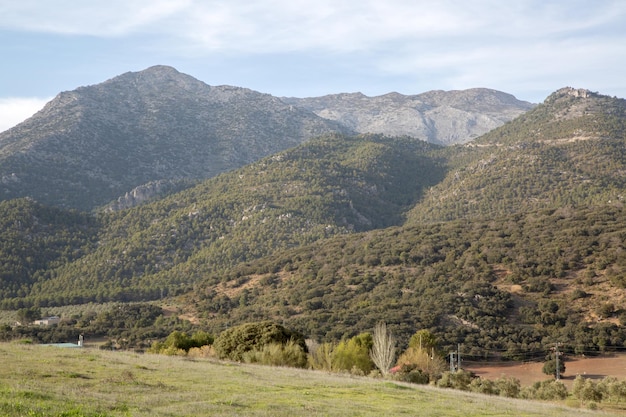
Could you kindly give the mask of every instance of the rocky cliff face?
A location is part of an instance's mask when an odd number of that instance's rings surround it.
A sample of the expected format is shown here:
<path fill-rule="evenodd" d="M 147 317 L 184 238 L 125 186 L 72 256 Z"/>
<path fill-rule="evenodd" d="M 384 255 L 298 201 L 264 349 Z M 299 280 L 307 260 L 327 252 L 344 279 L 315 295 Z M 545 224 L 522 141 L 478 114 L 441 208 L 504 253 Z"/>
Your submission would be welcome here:
<path fill-rule="evenodd" d="M 390 135 L 406 135 L 422 139 L 434 143 L 448 145 L 467 142 L 511 120 L 532 108 L 533 104 L 518 100 L 510 94 L 488 89 L 479 88 L 459 91 L 432 91 L 417 95 L 408 96 L 396 93 L 392 93 L 375 97 L 369 97 L 359 93 L 330 95 L 314 98 L 283 98 L 284 101 L 307 109 L 324 118 L 337 121 L 360 133 L 380 133 Z"/>

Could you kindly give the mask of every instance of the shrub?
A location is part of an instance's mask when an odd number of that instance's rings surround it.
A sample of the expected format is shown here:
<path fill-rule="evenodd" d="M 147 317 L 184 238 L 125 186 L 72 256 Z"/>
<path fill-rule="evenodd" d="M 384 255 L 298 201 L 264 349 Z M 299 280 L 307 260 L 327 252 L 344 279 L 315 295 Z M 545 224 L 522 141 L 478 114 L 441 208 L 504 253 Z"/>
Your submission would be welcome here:
<path fill-rule="evenodd" d="M 620 402 L 626 400 L 626 380 L 618 380 L 613 377 L 607 377 L 598 383 L 599 388 L 603 394 L 603 400 L 605 399 L 612 402 Z"/>
<path fill-rule="evenodd" d="M 428 384 L 430 381 L 430 375 L 417 368 L 415 365 L 407 364 L 400 367 L 394 378 L 400 381 L 413 383 L 418 384 Z"/>
<path fill-rule="evenodd" d="M 498 395 L 499 391 L 495 382 L 491 380 L 478 377 L 472 380 L 471 381 L 468 387 L 470 391 L 484 394 L 493 395 Z"/>
<path fill-rule="evenodd" d="M 310 368 L 318 370 L 331 371 L 332 369 L 332 355 L 335 345 L 328 343 L 320 344 L 309 339 L 306 341 L 308 352 L 308 362 Z"/>
<path fill-rule="evenodd" d="M 264 346 L 272 344 L 286 344 L 291 341 L 300 346 L 303 351 L 306 352 L 306 344 L 303 336 L 296 332 L 287 329 L 283 326 L 266 320 L 265 322 L 249 323 L 230 328 L 222 332 L 216 339 L 214 345 L 215 351 L 219 358 L 237 361 L 243 361 L 245 352 L 256 350 L 262 350 Z"/>
<path fill-rule="evenodd" d="M 185 355 L 193 348 L 199 348 L 213 343 L 213 336 L 208 333 L 201 331 L 197 332 L 190 336 L 186 332 L 174 331 L 162 342 L 156 342 L 147 350 L 151 353 L 159 353 L 169 355 Z"/>
<path fill-rule="evenodd" d="M 187 354 L 189 357 L 202 358 L 214 357 L 215 353 L 214 349 L 212 345 L 204 345 L 200 347 L 195 347 L 191 348 Z"/>
<path fill-rule="evenodd" d="M 415 368 L 428 375 L 430 380 L 435 380 L 439 378 L 442 373 L 447 367 L 445 361 L 437 355 L 431 356 L 432 354 L 425 350 L 421 350 L 417 347 L 409 347 L 406 351 L 401 354 L 397 362 L 399 366 L 409 365 L 413 365 Z"/>
<path fill-rule="evenodd" d="M 373 343 L 371 333 L 362 333 L 352 338 L 341 342 L 333 349 L 332 360 L 332 369 L 336 371 L 346 371 L 366 375 L 370 373 L 374 368 L 374 364 L 371 359 L 369 353 Z"/>
<path fill-rule="evenodd" d="M 521 384 L 519 380 L 515 378 L 511 377 L 501 377 L 495 381 L 498 391 L 499 395 L 504 397 L 515 398 L 519 397 L 520 392 L 521 388 Z"/>
<path fill-rule="evenodd" d="M 589 379 L 581 377 L 580 375 L 577 375 L 574 381 L 572 388 L 572 395 L 581 401 L 581 403 L 586 402 L 598 402 L 602 401 L 603 397 L 603 393 L 601 387 L 593 381 Z"/>
<path fill-rule="evenodd" d="M 436 383 L 437 386 L 445 388 L 451 388 L 461 390 L 469 390 L 470 383 L 477 377 L 472 373 L 467 371 L 461 370 L 456 372 L 444 372 L 441 377 Z"/>
<path fill-rule="evenodd" d="M 547 380 L 546 381 L 536 382 L 532 385 L 524 388 L 520 391 L 520 397 L 526 399 L 549 400 L 562 400 L 566 398 L 568 394 L 567 389 L 561 381 Z"/>
<path fill-rule="evenodd" d="M 259 350 L 252 350 L 244 353 L 243 360 L 248 363 L 256 363 L 273 366 L 284 366 L 304 368 L 307 364 L 307 355 L 302 346 L 290 340 L 287 344 L 273 343 L 265 345 Z"/>

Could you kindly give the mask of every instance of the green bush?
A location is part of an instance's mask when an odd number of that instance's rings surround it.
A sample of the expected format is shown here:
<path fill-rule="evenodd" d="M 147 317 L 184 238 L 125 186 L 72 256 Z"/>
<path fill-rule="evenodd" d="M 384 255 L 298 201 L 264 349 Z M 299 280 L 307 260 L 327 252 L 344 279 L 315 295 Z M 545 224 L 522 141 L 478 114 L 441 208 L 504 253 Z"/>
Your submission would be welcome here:
<path fill-rule="evenodd" d="M 472 380 L 471 381 L 468 387 L 470 391 L 484 394 L 493 395 L 498 395 L 499 391 L 497 386 L 495 382 L 491 380 L 479 377 Z"/>
<path fill-rule="evenodd" d="M 290 340 L 287 344 L 274 343 L 263 346 L 260 350 L 252 350 L 244 353 L 243 358 L 244 362 L 249 363 L 257 363 L 272 366 L 283 366 L 303 368 L 307 366 L 307 355 L 304 349 L 298 344 Z"/>
<path fill-rule="evenodd" d="M 331 371 L 332 369 L 332 355 L 335 345 L 331 343 L 324 343 L 320 344 L 309 339 L 307 340 L 308 358 L 309 367 L 316 370 Z"/>
<path fill-rule="evenodd" d="M 475 378 L 478 378 L 474 374 L 468 371 L 461 370 L 456 372 L 444 372 L 441 377 L 436 383 L 437 387 L 449 388 L 468 391 L 470 389 L 470 385 Z"/>
<path fill-rule="evenodd" d="M 369 353 L 372 347 L 373 342 L 372 335 L 366 332 L 358 335 L 348 340 L 344 340 L 337 345 L 333 351 L 332 358 L 332 369 L 336 371 L 347 371 L 367 375 L 373 370 L 375 366 L 370 357 Z"/>
<path fill-rule="evenodd" d="M 583 403 L 588 402 L 601 402 L 603 398 L 603 391 L 601 386 L 590 379 L 584 378 L 578 374 L 574 381 L 572 388 L 572 395 Z"/>
<path fill-rule="evenodd" d="M 178 331 L 174 331 L 162 342 L 154 342 L 148 351 L 151 353 L 159 353 L 169 355 L 184 355 L 188 353 L 191 348 L 199 348 L 213 343 L 214 339 L 212 335 L 203 331 L 196 332 L 190 336 L 187 333 Z"/>
<path fill-rule="evenodd" d="M 220 359 L 227 359 L 241 362 L 245 360 L 244 356 L 246 352 L 253 351 L 261 351 L 265 345 L 276 344 L 284 345 L 291 342 L 301 347 L 303 352 L 307 351 L 304 337 L 300 334 L 290 330 L 281 325 L 266 320 L 265 322 L 249 323 L 230 328 L 222 332 L 216 339 L 214 345 L 215 351 Z"/>
<path fill-rule="evenodd" d="M 430 381 L 430 375 L 420 369 L 415 365 L 411 364 L 407 364 L 400 367 L 399 371 L 395 375 L 395 379 L 400 381 L 413 383 L 416 384 L 428 384 Z"/>
<path fill-rule="evenodd" d="M 549 380 L 536 382 L 533 385 L 525 387 L 520 391 L 520 397 L 525 399 L 548 400 L 562 400 L 568 397 L 567 389 L 561 381 Z"/>
<path fill-rule="evenodd" d="M 521 388 L 521 384 L 519 380 L 515 378 L 511 377 L 501 377 L 495 381 L 498 392 L 499 395 L 504 397 L 515 398 L 519 397 L 520 392 Z"/>

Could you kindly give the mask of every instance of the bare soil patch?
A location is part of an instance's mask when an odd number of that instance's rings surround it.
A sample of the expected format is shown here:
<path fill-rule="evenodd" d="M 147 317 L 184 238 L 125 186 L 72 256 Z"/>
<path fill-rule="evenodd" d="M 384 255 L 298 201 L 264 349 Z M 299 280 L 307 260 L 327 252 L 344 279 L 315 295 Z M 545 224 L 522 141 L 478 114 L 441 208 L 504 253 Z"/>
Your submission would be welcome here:
<path fill-rule="evenodd" d="M 619 379 L 626 379 L 626 355 L 621 354 L 612 356 L 590 357 L 566 357 L 565 362 L 566 370 L 561 379 L 569 389 L 577 375 L 581 375 L 587 378 L 598 380 L 608 376 L 615 377 Z M 512 364 L 501 363 L 495 364 L 468 362 L 464 364 L 464 369 L 473 372 L 480 377 L 494 380 L 504 376 L 515 378 L 520 380 L 522 386 L 526 386 L 538 381 L 542 381 L 551 378 L 542 372 L 543 362 L 512 363 Z"/>

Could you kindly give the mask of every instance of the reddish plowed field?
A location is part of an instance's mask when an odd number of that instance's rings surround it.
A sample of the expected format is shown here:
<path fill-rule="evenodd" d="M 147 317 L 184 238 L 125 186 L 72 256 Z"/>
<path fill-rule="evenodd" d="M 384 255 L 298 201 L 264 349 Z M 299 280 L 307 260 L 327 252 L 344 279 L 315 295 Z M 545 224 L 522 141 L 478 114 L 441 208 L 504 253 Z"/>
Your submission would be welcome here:
<path fill-rule="evenodd" d="M 626 379 L 626 355 L 613 355 L 615 356 L 591 357 L 565 357 L 565 363 L 566 369 L 562 377 L 563 382 L 569 387 L 574 379 L 578 374 L 582 375 L 587 378 L 596 379 L 601 379 L 607 376 L 611 376 L 621 379 Z M 517 363 L 511 364 L 499 363 L 496 365 L 491 365 L 483 363 L 465 363 L 463 368 L 473 372 L 478 376 L 490 379 L 495 379 L 505 376 L 513 377 L 519 379 L 522 386 L 530 385 L 535 382 L 550 378 L 542 372 L 543 363 Z"/>

